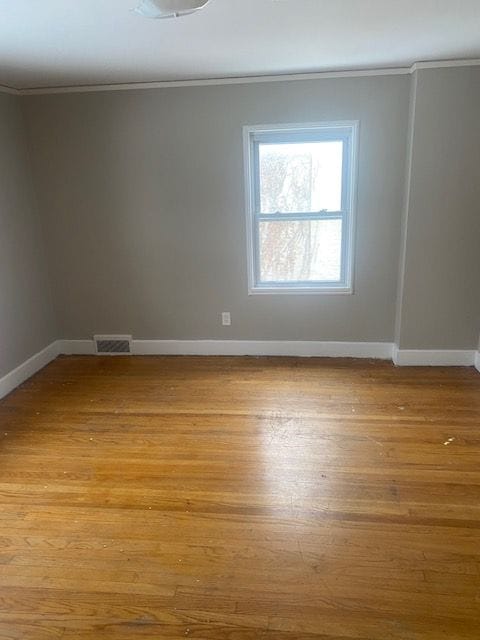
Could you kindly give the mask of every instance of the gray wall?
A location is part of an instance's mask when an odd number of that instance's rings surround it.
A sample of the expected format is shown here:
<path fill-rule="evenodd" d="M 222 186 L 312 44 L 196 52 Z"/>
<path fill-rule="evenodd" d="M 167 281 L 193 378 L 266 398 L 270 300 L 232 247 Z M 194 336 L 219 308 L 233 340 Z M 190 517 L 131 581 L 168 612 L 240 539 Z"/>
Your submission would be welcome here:
<path fill-rule="evenodd" d="M 41 231 L 33 192 L 24 133 L 24 127 L 18 98 L 0 93 L 0 378 L 56 339 L 56 332 Z"/>
<path fill-rule="evenodd" d="M 414 112 L 407 213 L 404 281 L 400 307 L 397 341 L 402 349 L 473 349 L 477 348 L 480 325 L 480 67 L 424 70 L 417 72 Z"/>
<path fill-rule="evenodd" d="M 131 333 L 138 338 L 187 339 L 240 339 L 393 341 L 404 349 L 472 349 L 477 346 L 480 327 L 480 271 L 478 261 L 480 239 L 480 129 L 477 122 L 480 104 L 480 67 L 421 70 L 410 76 L 387 76 L 194 88 L 22 97 L 59 323 L 58 338 L 88 338 L 94 333 Z M 355 119 L 361 121 L 354 296 L 247 296 L 247 282 L 242 142 L 242 125 L 247 124 Z M 45 268 L 30 268 L 41 261 L 38 227 L 26 225 L 17 210 L 36 221 L 26 174 L 21 126 L 12 98 L 6 98 L 12 124 L 3 150 L 10 171 L 15 171 L 17 185 L 1 213 L 14 212 L 18 236 L 28 232 L 32 250 L 19 255 L 10 236 L 3 234 L 4 256 L 22 260 L 28 278 L 45 282 Z M 41 284 L 29 282 L 27 290 L 10 287 L 26 306 L 42 309 L 38 321 L 40 337 L 51 324 Z M 220 311 L 232 311 L 233 327 L 220 327 Z M 8 336 L 15 335 L 18 314 L 11 315 Z M 33 348 L 19 339 L 26 352 Z"/>
<path fill-rule="evenodd" d="M 87 338 L 96 332 L 131 333 L 138 338 L 188 339 L 260 339 L 386 341 L 393 340 L 410 80 L 408 76 L 375 77 L 156 90 L 24 97 L 38 196 L 45 224 L 61 338 Z M 354 296 L 247 296 L 247 286 L 242 131 L 244 124 L 346 120 L 361 121 Z M 220 327 L 220 311 L 232 311 L 232 328 Z"/>

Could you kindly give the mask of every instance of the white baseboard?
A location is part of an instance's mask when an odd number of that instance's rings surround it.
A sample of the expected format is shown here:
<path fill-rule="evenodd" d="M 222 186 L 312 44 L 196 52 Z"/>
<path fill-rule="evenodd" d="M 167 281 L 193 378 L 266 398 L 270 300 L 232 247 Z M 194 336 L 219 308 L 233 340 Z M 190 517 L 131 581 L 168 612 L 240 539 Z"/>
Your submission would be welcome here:
<path fill-rule="evenodd" d="M 475 351 L 471 350 L 402 350 L 394 346 L 393 353 L 393 363 L 399 366 L 472 366 L 475 361 Z"/>
<path fill-rule="evenodd" d="M 59 349 L 59 353 L 63 355 L 95 355 L 95 346 L 93 340 L 67 340 L 63 339 L 58 341 Z"/>
<path fill-rule="evenodd" d="M 373 342 L 340 342 L 292 341 L 180 340 L 133 340 L 132 345 L 133 355 L 220 355 L 239 356 L 243 355 L 260 356 L 334 357 L 392 359 L 399 366 L 474 366 L 480 371 L 480 351 L 470 350 L 401 350 L 391 343 Z M 0 399 L 5 396 L 61 354 L 66 355 L 95 355 L 94 340 L 58 340 L 30 358 L 15 369 L 0 379 Z"/>
<path fill-rule="evenodd" d="M 56 358 L 60 353 L 58 342 L 54 342 L 33 356 L 0 379 L 0 398 L 4 397 L 29 378 Z"/>
<path fill-rule="evenodd" d="M 132 347 L 133 355 L 219 355 L 238 356 L 242 355 L 259 356 L 337 357 L 391 359 L 393 346 L 391 343 L 292 341 L 254 341 L 232 340 L 132 340 Z M 68 354 L 94 354 L 94 349 L 93 341 L 85 340 L 61 340 L 61 353 Z"/>

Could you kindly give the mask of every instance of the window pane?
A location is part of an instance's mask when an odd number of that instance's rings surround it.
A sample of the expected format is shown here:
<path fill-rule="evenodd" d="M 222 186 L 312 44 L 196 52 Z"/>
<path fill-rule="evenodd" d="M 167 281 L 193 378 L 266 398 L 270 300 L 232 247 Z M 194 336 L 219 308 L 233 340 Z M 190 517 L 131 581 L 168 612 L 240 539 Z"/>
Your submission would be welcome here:
<path fill-rule="evenodd" d="M 315 221 L 284 221 L 260 222 L 259 242 L 260 246 L 260 282 L 301 282 L 320 281 L 339 282 L 341 278 L 342 220 L 317 220 Z"/>
<path fill-rule="evenodd" d="M 323 211 L 340 211 L 342 200 L 342 175 L 343 141 L 325 141 L 323 142 L 276 144 L 259 144 L 260 186 L 261 213 L 305 213 Z"/>

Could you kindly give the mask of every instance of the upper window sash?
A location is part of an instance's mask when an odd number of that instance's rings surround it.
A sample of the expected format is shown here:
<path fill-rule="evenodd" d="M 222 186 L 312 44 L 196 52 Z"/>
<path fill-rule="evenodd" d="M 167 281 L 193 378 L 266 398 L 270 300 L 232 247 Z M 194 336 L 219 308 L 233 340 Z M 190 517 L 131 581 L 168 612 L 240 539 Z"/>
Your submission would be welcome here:
<path fill-rule="evenodd" d="M 351 161 L 352 127 L 334 127 L 320 128 L 313 130 L 290 130 L 255 131 L 251 132 L 250 140 L 251 146 L 254 187 L 253 192 L 253 214 L 257 217 L 267 217 L 271 220 L 307 219 L 334 218 L 343 216 L 349 211 L 351 199 Z M 342 142 L 342 160 L 341 207 L 340 211 L 330 211 L 326 210 L 301 212 L 282 212 L 266 213 L 261 210 L 260 175 L 260 145 L 270 144 L 275 145 L 288 144 L 315 143 L 319 142 Z"/>

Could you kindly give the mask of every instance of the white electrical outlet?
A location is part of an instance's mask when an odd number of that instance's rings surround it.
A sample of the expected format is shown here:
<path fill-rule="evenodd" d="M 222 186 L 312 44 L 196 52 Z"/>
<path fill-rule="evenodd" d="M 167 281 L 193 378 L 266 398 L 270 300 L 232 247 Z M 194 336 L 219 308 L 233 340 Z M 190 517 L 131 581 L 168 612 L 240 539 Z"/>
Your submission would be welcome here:
<path fill-rule="evenodd" d="M 230 312 L 222 312 L 221 316 L 222 318 L 222 325 L 225 326 L 231 326 L 231 316 Z"/>

